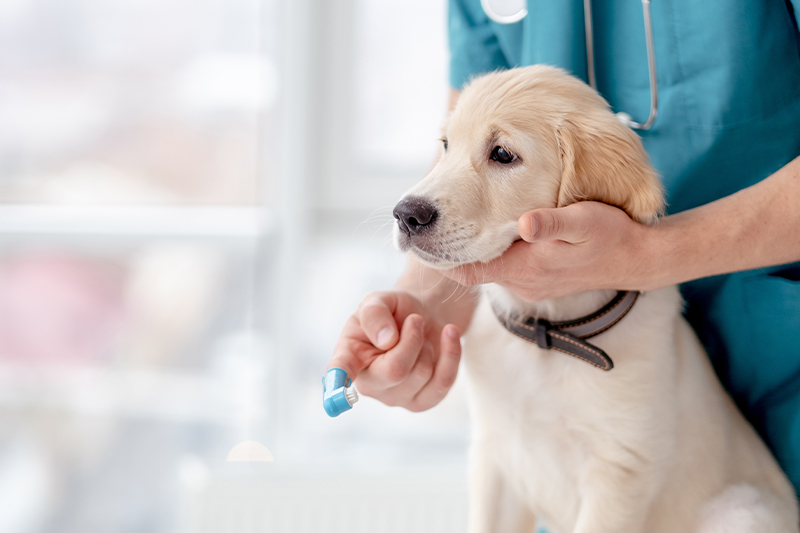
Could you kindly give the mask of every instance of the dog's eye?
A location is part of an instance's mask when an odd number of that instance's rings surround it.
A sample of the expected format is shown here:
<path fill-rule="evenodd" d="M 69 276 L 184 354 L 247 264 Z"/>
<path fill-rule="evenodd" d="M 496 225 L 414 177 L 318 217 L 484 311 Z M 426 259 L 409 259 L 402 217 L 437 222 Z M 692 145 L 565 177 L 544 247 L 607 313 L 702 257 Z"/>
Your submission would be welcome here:
<path fill-rule="evenodd" d="M 511 163 L 517 159 L 517 157 L 509 152 L 501 146 L 496 146 L 493 150 L 491 154 L 491 159 L 498 162 L 502 164 L 507 164 Z"/>
<path fill-rule="evenodd" d="M 441 142 L 442 140 L 444 150 L 447 151 L 448 147 L 448 143 L 447 139 L 441 139 Z"/>

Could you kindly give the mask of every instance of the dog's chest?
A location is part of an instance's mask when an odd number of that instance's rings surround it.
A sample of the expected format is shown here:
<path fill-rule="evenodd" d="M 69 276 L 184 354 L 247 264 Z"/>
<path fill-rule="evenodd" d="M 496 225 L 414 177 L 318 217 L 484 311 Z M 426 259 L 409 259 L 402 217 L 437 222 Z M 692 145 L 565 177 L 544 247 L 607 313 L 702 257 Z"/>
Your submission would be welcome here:
<path fill-rule="evenodd" d="M 636 469 L 640 449 L 657 452 L 660 442 L 668 441 L 669 425 L 652 422 L 668 420 L 663 411 L 670 403 L 666 376 L 670 374 L 669 344 L 664 336 L 654 337 L 653 330 L 666 331 L 665 318 L 654 322 L 642 318 L 656 316 L 648 308 L 651 297 L 644 301 L 618 326 L 593 340 L 621 364 L 608 373 L 561 352 L 544 350 L 509 333 L 499 322 L 486 299 L 481 302 L 465 339 L 464 358 L 470 384 L 470 400 L 475 430 L 475 444 L 481 448 L 480 454 L 488 454 L 520 496 L 541 516 L 546 517 L 556 531 L 570 531 L 578 512 L 586 476 L 598 462 L 610 457 Z"/>
<path fill-rule="evenodd" d="M 534 511 L 560 522 L 556 517 L 573 517 L 577 515 L 579 503 L 577 487 L 591 457 L 596 451 L 596 443 L 604 441 L 599 434 L 599 417 L 592 412 L 597 408 L 597 388 L 591 383 L 601 371 L 560 352 L 545 351 L 510 334 L 500 324 L 484 302 L 477 312 L 465 343 L 465 361 L 471 384 L 471 406 L 478 435 L 508 480 L 525 500 L 540 508 Z"/>
<path fill-rule="evenodd" d="M 569 433 L 592 426 L 597 417 L 594 411 L 611 400 L 605 390 L 609 388 L 609 374 L 567 354 L 552 350 L 542 350 L 533 343 L 519 338 L 505 330 L 494 315 L 488 302 L 484 299 L 477 310 L 465 342 L 465 360 L 473 391 L 473 406 L 477 415 L 488 417 L 485 422 L 495 425 L 504 424 L 526 438 L 530 427 L 546 431 L 551 436 L 565 432 Z"/>

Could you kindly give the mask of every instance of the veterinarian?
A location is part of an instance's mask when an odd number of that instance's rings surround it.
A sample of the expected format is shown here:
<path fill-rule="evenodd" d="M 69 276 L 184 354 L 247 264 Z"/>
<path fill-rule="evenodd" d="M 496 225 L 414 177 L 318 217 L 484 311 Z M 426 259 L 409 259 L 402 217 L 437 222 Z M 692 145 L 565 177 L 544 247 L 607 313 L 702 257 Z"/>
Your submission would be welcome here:
<path fill-rule="evenodd" d="M 530 212 L 518 220 L 521 239 L 496 261 L 447 272 L 433 271 L 413 259 L 393 290 L 368 295 L 344 327 L 330 367 L 341 367 L 354 377 L 360 362 L 373 361 L 357 378 L 359 391 L 387 403 L 418 411 L 434 407 L 446 394 L 456 377 L 460 354 L 459 332 L 467 330 L 478 297 L 475 290 L 460 298 L 448 298 L 454 291 L 486 282 L 498 282 L 530 302 L 593 289 L 649 290 L 680 282 L 687 303 L 686 314 L 704 344 L 724 385 L 773 451 L 797 490 L 800 486 L 800 262 L 800 220 L 800 0 L 653 0 L 650 6 L 659 109 L 651 128 L 638 132 L 668 192 L 669 214 L 653 227 L 640 226 L 615 207 L 592 202 Z M 498 69 L 542 63 L 558 66 L 589 82 L 589 66 L 583 1 L 536 2 L 531 0 L 517 22 L 502 24 L 491 20 L 480 0 L 449 0 L 450 77 L 454 101 L 470 77 Z M 628 0 L 596 0 L 592 10 L 594 73 L 597 89 L 613 107 L 644 123 L 651 108 L 651 88 L 642 5 Z"/>

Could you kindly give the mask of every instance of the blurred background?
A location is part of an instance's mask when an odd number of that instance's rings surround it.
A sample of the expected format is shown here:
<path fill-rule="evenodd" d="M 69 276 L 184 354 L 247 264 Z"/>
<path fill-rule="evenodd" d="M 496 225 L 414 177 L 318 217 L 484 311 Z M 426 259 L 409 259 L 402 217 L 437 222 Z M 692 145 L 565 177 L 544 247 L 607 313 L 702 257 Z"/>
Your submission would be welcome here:
<path fill-rule="evenodd" d="M 390 287 L 405 261 L 390 245 L 391 206 L 432 165 L 447 98 L 446 14 L 444 0 L 1 0 L 0 7 L 0 533 L 222 532 L 452 532 L 465 530 L 467 417 L 460 380 L 445 401 L 432 411 L 416 415 L 363 398 L 353 411 L 331 421 L 322 410 L 320 381 L 342 324 L 367 291 Z M 227 460 L 233 447 L 253 440 L 271 451 L 273 462 Z"/>

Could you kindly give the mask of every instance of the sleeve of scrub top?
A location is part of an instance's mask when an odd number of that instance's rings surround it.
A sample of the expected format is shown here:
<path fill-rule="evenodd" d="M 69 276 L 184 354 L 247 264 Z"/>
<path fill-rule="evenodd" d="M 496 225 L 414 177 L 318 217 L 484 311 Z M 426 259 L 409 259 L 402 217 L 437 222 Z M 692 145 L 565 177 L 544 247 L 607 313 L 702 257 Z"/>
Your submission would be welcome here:
<path fill-rule="evenodd" d="M 448 28 L 450 55 L 450 83 L 453 88 L 460 89 L 474 76 L 501 68 L 508 68 L 507 62 L 494 32 L 490 21 L 481 6 L 480 0 L 449 0 L 448 11 Z"/>

